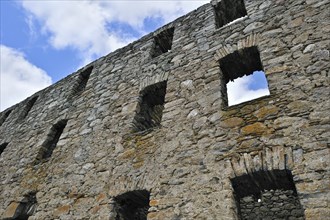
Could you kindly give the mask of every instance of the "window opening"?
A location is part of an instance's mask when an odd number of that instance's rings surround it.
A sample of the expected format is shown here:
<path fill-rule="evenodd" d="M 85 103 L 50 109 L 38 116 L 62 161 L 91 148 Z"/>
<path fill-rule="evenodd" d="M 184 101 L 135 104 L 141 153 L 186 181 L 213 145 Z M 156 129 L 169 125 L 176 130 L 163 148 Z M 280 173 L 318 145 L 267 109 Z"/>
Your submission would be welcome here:
<path fill-rule="evenodd" d="M 22 114 L 21 119 L 22 119 L 26 118 L 30 111 L 34 105 L 38 98 L 38 96 L 37 96 L 35 97 L 34 97 L 28 101 Z"/>
<path fill-rule="evenodd" d="M 246 76 L 241 77 L 227 83 L 226 87 L 227 87 L 228 106 L 230 106 L 238 104 L 255 99 L 261 97 L 270 95 L 268 84 L 265 74 L 263 71 L 254 71 L 253 74 Z"/>
<path fill-rule="evenodd" d="M 9 143 L 4 143 L 0 145 L 0 156 L 2 153 L 5 149 Z"/>
<path fill-rule="evenodd" d="M 0 121 L 0 126 L 4 123 L 10 114 L 11 114 L 12 110 L 7 110 L 9 111 L 5 112 Z"/>
<path fill-rule="evenodd" d="M 220 59 L 220 68 L 223 74 L 222 77 L 222 82 L 221 89 L 223 99 L 226 106 L 229 106 L 237 104 L 264 96 L 265 96 L 270 94 L 267 81 L 260 58 L 260 56 L 257 46 L 252 46 L 254 47 L 245 48 L 234 52 Z"/>
<path fill-rule="evenodd" d="M 24 196 L 24 199 L 20 202 L 15 211 L 14 216 L 8 219 L 17 220 L 28 220 L 30 216 L 32 216 L 35 211 L 37 206 L 36 193 L 32 192 L 34 193 L 31 193 L 26 196 Z"/>
<path fill-rule="evenodd" d="M 233 178 L 231 181 L 233 188 L 239 215 L 241 219 L 287 219 L 291 218 L 298 219 L 304 219 L 304 211 L 300 203 L 291 172 L 288 170 L 273 170 L 271 171 L 259 171 Z"/>
<path fill-rule="evenodd" d="M 216 25 L 216 27 L 219 28 L 239 18 L 243 17 L 247 15 L 247 12 L 244 4 L 244 0 L 222 0 L 215 6 L 214 6 Z"/>
<path fill-rule="evenodd" d="M 76 85 L 74 89 L 73 89 L 75 94 L 80 94 L 85 88 L 89 79 L 91 73 L 94 67 L 92 66 L 89 67 L 85 70 L 79 74 L 78 79 L 76 83 Z"/>
<path fill-rule="evenodd" d="M 173 37 L 174 33 L 174 28 L 169 28 L 159 33 L 159 34 L 154 37 L 155 44 L 154 45 L 154 50 L 152 56 L 153 58 L 158 56 L 171 50 L 172 46 Z"/>
<path fill-rule="evenodd" d="M 37 156 L 37 161 L 41 161 L 50 158 L 53 152 L 56 147 L 62 133 L 66 125 L 68 120 L 61 120 L 52 126 L 49 133 L 39 152 Z"/>
<path fill-rule="evenodd" d="M 139 103 L 136 114 L 134 118 L 133 126 L 133 131 L 143 131 L 155 127 L 160 126 L 161 121 L 164 107 L 165 96 L 166 92 L 167 81 L 163 81 L 149 86 L 140 92 Z"/>
<path fill-rule="evenodd" d="M 133 191 L 127 192 L 118 196 L 114 198 L 115 202 L 115 204 L 116 220 L 147 220 L 147 216 L 149 207 L 150 194 L 148 191 L 144 190 L 135 190 L 137 191 Z"/>

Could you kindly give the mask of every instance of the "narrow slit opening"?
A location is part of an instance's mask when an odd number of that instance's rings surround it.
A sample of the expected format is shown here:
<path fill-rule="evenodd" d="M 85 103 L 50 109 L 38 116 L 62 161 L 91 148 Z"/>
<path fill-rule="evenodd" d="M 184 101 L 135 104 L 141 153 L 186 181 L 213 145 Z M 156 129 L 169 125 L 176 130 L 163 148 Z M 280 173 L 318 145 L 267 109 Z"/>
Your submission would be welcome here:
<path fill-rule="evenodd" d="M 94 67 L 92 66 L 89 67 L 80 73 L 76 82 L 73 89 L 73 95 L 79 95 L 84 91 L 86 87 L 92 71 Z"/>
<path fill-rule="evenodd" d="M 0 145 L 0 155 L 1 155 L 9 143 L 4 143 Z"/>
<path fill-rule="evenodd" d="M 9 116 L 11 114 L 12 110 L 9 110 L 5 112 L 0 120 L 0 126 L 4 123 Z"/>
<path fill-rule="evenodd" d="M 42 146 L 37 156 L 37 162 L 40 162 L 50 158 L 53 152 L 56 147 L 61 135 L 62 135 L 64 129 L 66 125 L 68 120 L 62 120 L 53 125 L 49 132 L 45 141 L 42 145 Z"/>
<path fill-rule="evenodd" d="M 28 101 L 22 113 L 21 118 L 22 119 L 26 118 L 29 113 L 34 105 L 38 98 L 38 96 L 37 96 L 35 97 L 34 97 Z"/>

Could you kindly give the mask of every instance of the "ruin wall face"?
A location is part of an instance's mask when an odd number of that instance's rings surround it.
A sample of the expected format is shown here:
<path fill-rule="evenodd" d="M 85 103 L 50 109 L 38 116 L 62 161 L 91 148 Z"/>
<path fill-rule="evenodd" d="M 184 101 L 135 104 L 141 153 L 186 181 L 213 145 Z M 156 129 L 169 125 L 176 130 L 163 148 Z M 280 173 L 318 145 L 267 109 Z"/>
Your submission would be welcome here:
<path fill-rule="evenodd" d="M 329 204 L 329 146 L 330 128 L 329 51 L 330 45 L 329 0 L 252 0 L 236 1 L 231 5 L 226 0 L 207 4 L 131 44 L 97 60 L 60 81 L 2 112 L 0 116 L 0 143 L 1 147 L 0 166 L 0 219 L 113 219 L 274 219 L 322 219 L 330 215 Z M 269 85 L 270 95 L 228 107 L 226 95 L 226 83 L 245 68 L 263 68 Z M 230 63 L 231 59 L 244 61 L 240 63 Z"/>

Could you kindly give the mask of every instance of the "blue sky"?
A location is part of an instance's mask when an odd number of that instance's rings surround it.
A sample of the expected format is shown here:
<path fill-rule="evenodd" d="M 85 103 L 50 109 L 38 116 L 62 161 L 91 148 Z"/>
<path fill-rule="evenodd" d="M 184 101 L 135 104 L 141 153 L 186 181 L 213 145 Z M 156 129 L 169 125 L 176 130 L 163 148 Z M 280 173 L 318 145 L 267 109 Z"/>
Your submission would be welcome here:
<path fill-rule="evenodd" d="M 182 15 L 197 8 L 202 5 L 209 2 L 209 0 L 159 0 L 155 1 L 149 0 L 94 1 L 90 0 L 83 1 L 57 0 L 42 1 L 38 0 L 0 0 L 1 20 L 1 45 L 0 52 L 1 64 L 0 81 L 1 85 L 0 96 L 0 107 L 1 111 L 70 74 L 90 62 L 119 48 L 120 48 Z M 246 79 L 243 84 L 247 85 Z"/>
<path fill-rule="evenodd" d="M 228 105 L 231 106 L 237 104 L 242 103 L 246 101 L 252 100 L 260 97 L 269 95 L 270 93 L 268 88 L 268 84 L 267 80 L 263 71 L 255 71 L 252 75 L 246 76 L 241 77 L 227 83 L 227 87 Z"/>
<path fill-rule="evenodd" d="M 49 33 L 35 33 L 43 27 L 36 21 L 30 21 L 31 17 L 24 9 L 19 2 L 6 0 L 1 0 L 1 44 L 24 53 L 29 62 L 44 70 L 52 77 L 52 81 L 55 82 L 64 77 L 69 73 L 75 71 L 76 66 L 79 61 L 78 57 L 75 56 L 75 51 L 68 48 L 61 50 L 57 50 L 48 44 Z"/>

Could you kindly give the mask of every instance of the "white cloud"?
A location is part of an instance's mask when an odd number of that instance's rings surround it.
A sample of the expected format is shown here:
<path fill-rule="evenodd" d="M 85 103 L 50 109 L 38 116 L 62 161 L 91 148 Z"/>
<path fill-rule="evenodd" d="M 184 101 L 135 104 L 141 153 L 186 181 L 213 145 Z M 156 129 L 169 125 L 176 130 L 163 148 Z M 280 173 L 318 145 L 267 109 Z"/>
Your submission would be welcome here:
<path fill-rule="evenodd" d="M 199 6 L 209 2 L 209 0 L 191 1 L 174 0 L 162 1 L 87 1 L 22 1 L 23 6 L 43 27 L 43 32 L 50 34 L 49 42 L 54 48 L 59 49 L 70 47 L 78 50 L 81 59 L 86 63 L 100 56 L 102 56 L 116 49 L 125 46 L 136 38 L 126 35 L 125 37 L 114 30 L 109 30 L 108 24 L 114 22 L 120 22 L 131 26 L 131 28 L 142 35 L 146 33 L 145 31 L 144 22 L 146 18 L 161 18 L 166 23 L 187 12 L 197 8 Z"/>
<path fill-rule="evenodd" d="M 187 1 L 179 0 L 151 1 L 144 0 L 140 1 L 108 1 L 103 3 L 109 10 L 110 20 L 116 20 L 127 23 L 133 27 L 143 29 L 143 22 L 145 18 L 151 17 L 156 18 L 160 17 L 164 20 L 164 24 L 172 21 L 176 18 L 189 12 L 199 7 L 200 6 L 209 2 L 209 0 L 193 0 Z"/>
<path fill-rule="evenodd" d="M 1 62 L 0 73 L 0 83 L 1 87 L 0 94 L 0 111 L 1 111 L 21 101 L 27 97 L 51 84 L 51 79 L 44 70 L 41 69 L 32 64 L 27 60 L 25 59 L 24 54 L 12 48 L 2 45 L 0 45 L 0 51 L 1 57 L 0 64 Z"/>
<path fill-rule="evenodd" d="M 254 79 L 255 81 L 253 73 L 252 75 L 241 77 L 227 83 L 227 90 L 228 104 L 229 106 L 241 103 L 247 101 L 255 99 L 264 96 L 271 94 L 270 93 L 267 85 L 262 86 L 265 88 L 262 88 L 254 90 L 249 88 L 249 85 Z"/>
<path fill-rule="evenodd" d="M 31 39 L 37 39 L 39 33 L 46 37 L 50 45 L 57 50 L 71 48 L 77 51 L 77 55 L 81 60 L 81 66 L 116 49 L 124 46 L 136 39 L 133 36 L 125 33 L 121 30 L 113 30 L 109 29 L 109 23 L 121 23 L 129 26 L 142 37 L 150 28 L 145 26 L 145 19 L 159 19 L 165 24 L 186 13 L 204 4 L 209 2 L 209 0 L 193 0 L 189 1 L 185 0 L 149 1 L 97 1 L 87 0 L 77 1 L 73 0 L 61 1 L 26 1 L 22 0 L 20 3 L 27 13 L 25 19 L 30 31 Z M 2 110 L 18 102 L 31 95 L 37 91 L 51 84 L 51 79 L 45 71 L 32 64 L 25 58 L 24 54 L 14 49 L 1 45 L 1 98 L 0 109 Z"/>

